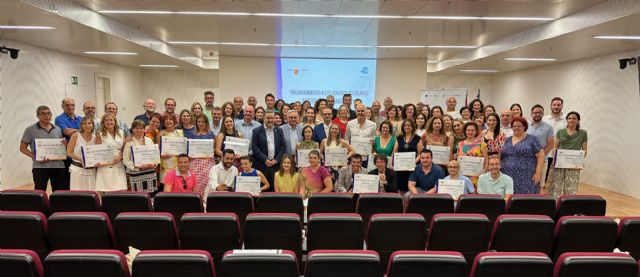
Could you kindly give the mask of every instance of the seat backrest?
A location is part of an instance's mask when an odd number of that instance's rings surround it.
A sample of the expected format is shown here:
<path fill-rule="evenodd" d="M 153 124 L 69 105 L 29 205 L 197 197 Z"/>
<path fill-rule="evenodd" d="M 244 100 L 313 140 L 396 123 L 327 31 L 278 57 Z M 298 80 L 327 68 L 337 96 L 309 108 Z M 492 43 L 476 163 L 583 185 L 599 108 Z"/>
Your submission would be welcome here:
<path fill-rule="evenodd" d="M 556 260 L 562 254 L 566 252 L 612 252 L 616 243 L 618 225 L 614 220 L 603 216 L 564 216 L 557 221 L 555 229 L 555 242 L 552 259 Z"/>
<path fill-rule="evenodd" d="M 188 213 L 194 213 L 203 212 L 203 208 L 202 201 L 198 193 L 192 192 L 183 192 L 179 193 L 173 192 L 160 192 L 154 196 L 154 212 L 167 212 L 171 213 L 176 221 L 179 221 L 183 214 Z"/>
<path fill-rule="evenodd" d="M 564 195 L 559 198 L 557 202 L 556 215 L 556 220 L 564 216 L 580 215 L 589 216 L 604 216 L 606 213 L 606 200 L 598 195 Z"/>
<path fill-rule="evenodd" d="M 537 252 L 548 253 L 553 242 L 555 223 L 551 218 L 545 215 L 521 215 L 502 215 L 497 218 L 494 225 L 489 249 L 501 252 Z"/>
<path fill-rule="evenodd" d="M 297 254 L 301 252 L 302 234 L 302 226 L 299 215 L 291 213 L 253 213 L 248 215 L 245 224 L 244 241 L 245 249 L 283 249 L 293 251 Z"/>
<path fill-rule="evenodd" d="M 403 213 L 403 200 L 401 195 L 397 193 L 363 193 L 359 195 L 356 207 L 356 212 L 361 215 L 363 219 L 363 223 L 367 226 L 370 217 L 375 214 L 382 213 Z"/>
<path fill-rule="evenodd" d="M 40 258 L 38 256 L 34 251 L 21 249 L 0 249 L 0 276 L 25 277 L 43 277 L 43 270 Z"/>
<path fill-rule="evenodd" d="M 97 212 L 101 211 L 100 200 L 96 191 L 86 191 L 76 190 L 72 191 L 68 190 L 55 190 L 50 196 L 50 213 L 52 214 L 58 212 Z"/>
<path fill-rule="evenodd" d="M 307 218 L 316 213 L 353 213 L 355 210 L 353 197 L 351 194 L 343 193 L 315 193 L 310 196 L 308 200 L 307 211 Z"/>
<path fill-rule="evenodd" d="M 630 255 L 622 253 L 594 252 L 581 253 L 569 252 L 561 255 L 556 262 L 554 271 L 556 277 L 572 277 L 595 276 L 637 277 L 638 273 L 638 264 Z"/>
<path fill-rule="evenodd" d="M 102 211 L 108 214 L 111 221 L 113 221 L 120 212 L 151 212 L 153 211 L 150 197 L 148 192 L 120 191 L 116 191 L 114 192 L 107 192 L 102 197 Z"/>
<path fill-rule="evenodd" d="M 626 251 L 637 260 L 640 260 L 640 217 L 626 217 L 621 219 L 619 223 L 617 248 L 622 251 Z"/>
<path fill-rule="evenodd" d="M 215 277 L 214 264 L 212 258 L 207 251 L 197 250 L 146 250 L 139 253 L 135 258 L 133 262 L 132 269 L 133 276 L 140 277 L 170 277 L 179 276 L 202 277 Z"/>
<path fill-rule="evenodd" d="M 386 277 L 412 277 L 433 276 L 456 277 L 467 277 L 467 263 L 463 255 L 459 252 L 447 251 L 403 251 L 395 251 L 390 257 L 386 273 Z"/>
<path fill-rule="evenodd" d="M 294 252 L 286 250 L 244 251 L 233 250 L 226 252 L 222 259 L 222 271 L 225 277 L 267 276 L 290 277 L 299 277 L 298 264 L 298 260 Z"/>
<path fill-rule="evenodd" d="M 53 250 L 64 249 L 114 249 L 115 245 L 111 223 L 106 213 L 100 212 L 58 212 L 50 216 L 48 220 L 48 227 L 51 244 Z"/>
<path fill-rule="evenodd" d="M 487 251 L 490 235 L 490 223 L 488 218 L 482 214 L 438 214 L 433 217 L 429 230 L 427 246 L 427 250 L 446 251 L 458 251 L 464 255 L 468 263 L 471 264 L 478 253 Z"/>
<path fill-rule="evenodd" d="M 315 213 L 309 217 L 306 236 L 307 240 L 307 251 L 323 249 L 337 249 L 352 250 L 363 249 L 364 235 L 362 219 L 360 215 L 355 213 Z"/>
<path fill-rule="evenodd" d="M 376 251 L 380 254 L 383 265 L 387 264 L 389 258 L 394 251 L 401 250 L 424 250 L 426 246 L 427 230 L 427 225 L 422 215 L 416 214 L 375 214 L 370 218 L 366 235 L 366 239 L 367 249 Z"/>
<path fill-rule="evenodd" d="M 514 194 L 507 200 L 506 214 L 528 214 L 545 215 L 551 218 L 555 218 L 556 201 L 553 197 L 547 195 L 531 194 Z"/>
<path fill-rule="evenodd" d="M 477 255 L 474 261 L 471 272 L 471 277 L 483 277 L 506 276 L 531 277 L 553 277 L 554 264 L 546 254 L 533 252 L 484 252 Z"/>
<path fill-rule="evenodd" d="M 0 210 L 11 211 L 33 211 L 40 212 L 46 215 L 48 214 L 49 204 L 48 197 L 45 191 L 39 190 L 5 190 L 0 192 Z"/>
<path fill-rule="evenodd" d="M 454 213 L 454 200 L 452 196 L 448 194 L 411 194 L 406 205 L 405 213 L 416 213 L 422 215 L 424 218 L 426 223 L 429 224 L 432 218 L 435 214 L 442 213 Z"/>
<path fill-rule="evenodd" d="M 242 241 L 238 218 L 234 213 L 188 213 L 183 215 L 180 221 L 180 243 L 182 249 L 195 249 L 208 251 L 212 257 L 217 268 L 219 268 L 221 259 L 224 253 L 230 250 L 242 248 Z"/>
<path fill-rule="evenodd" d="M 345 277 L 374 277 L 380 275 L 380 258 L 375 251 L 365 250 L 317 250 L 309 252 L 307 256 L 307 263 L 304 277 L 322 277 L 326 276 Z"/>
<path fill-rule="evenodd" d="M 44 261 L 44 271 L 47 277 L 91 276 L 99 277 L 101 276 L 124 277 L 131 277 L 126 259 L 122 252 L 115 250 L 55 250 Z"/>
<path fill-rule="evenodd" d="M 175 250 L 180 249 L 178 241 L 178 235 L 176 225 L 173 216 L 169 213 L 149 212 L 151 213 L 125 212 L 119 214 L 114 221 L 114 229 L 116 244 L 122 252 L 128 253 L 128 246 L 141 250 Z"/>
<path fill-rule="evenodd" d="M 267 192 L 260 194 L 257 200 L 256 212 L 261 213 L 293 213 L 299 215 L 301 222 L 304 218 L 304 209 L 302 197 L 299 193 L 291 192 L 292 193 L 272 192 Z"/>
<path fill-rule="evenodd" d="M 47 237 L 48 227 L 46 218 L 42 213 L 38 212 L 6 211 L 0 211 L 0 248 L 7 249 L 27 249 L 36 252 L 42 261 L 50 251 L 50 245 Z"/>
<path fill-rule="evenodd" d="M 505 202 L 504 198 L 500 195 L 496 194 L 464 194 L 459 197 L 458 202 L 456 206 L 455 213 L 475 213 L 482 214 L 486 215 L 490 222 L 491 227 L 494 224 L 495 220 L 499 215 L 504 214 L 505 210 Z"/>
<path fill-rule="evenodd" d="M 254 212 L 254 202 L 253 197 L 250 193 L 236 192 L 210 192 L 207 196 L 206 212 L 228 212 L 235 213 L 238 217 L 241 229 L 242 229 L 247 215 Z"/>

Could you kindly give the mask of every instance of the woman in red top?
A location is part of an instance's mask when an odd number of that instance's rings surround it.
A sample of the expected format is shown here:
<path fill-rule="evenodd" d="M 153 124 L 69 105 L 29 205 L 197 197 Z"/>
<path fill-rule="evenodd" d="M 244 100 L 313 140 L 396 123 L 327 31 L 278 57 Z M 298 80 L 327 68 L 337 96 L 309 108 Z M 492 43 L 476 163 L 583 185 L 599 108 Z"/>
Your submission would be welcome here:
<path fill-rule="evenodd" d="M 341 136 L 342 134 L 343 138 L 346 132 L 346 126 L 349 120 L 349 110 L 347 106 L 343 105 L 338 109 L 338 112 L 337 117 L 333 119 L 333 123 L 339 126 L 340 128 Z"/>

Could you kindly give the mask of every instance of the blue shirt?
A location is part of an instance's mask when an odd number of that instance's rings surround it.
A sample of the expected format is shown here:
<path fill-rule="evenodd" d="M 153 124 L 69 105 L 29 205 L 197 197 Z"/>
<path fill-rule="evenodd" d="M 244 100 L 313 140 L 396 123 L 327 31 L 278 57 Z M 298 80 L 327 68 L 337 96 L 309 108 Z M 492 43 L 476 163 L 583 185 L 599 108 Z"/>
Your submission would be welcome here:
<path fill-rule="evenodd" d="M 136 120 L 140 120 L 143 121 L 145 126 L 149 125 L 150 123 L 150 117 L 148 117 L 146 113 L 143 114 L 135 116 L 134 121 Z"/>
<path fill-rule="evenodd" d="M 529 123 L 529 127 L 527 131 L 528 134 L 537 137 L 539 140 L 542 148 L 545 148 L 547 144 L 547 139 L 550 137 L 554 137 L 553 127 L 549 124 L 543 121 L 539 121 L 541 122 L 537 125 L 531 122 Z"/>
<path fill-rule="evenodd" d="M 473 185 L 471 181 L 468 177 L 462 175 L 458 175 L 458 178 L 453 180 L 462 180 L 465 182 L 465 186 L 464 191 L 465 194 L 469 194 L 475 192 L 474 186 Z M 444 177 L 444 180 L 452 180 L 451 175 Z"/>
<path fill-rule="evenodd" d="M 245 139 L 249 140 L 249 145 L 251 145 L 252 135 L 254 129 L 262 125 L 257 121 L 253 120 L 249 123 L 246 123 L 243 118 L 243 120 L 236 120 L 235 123 L 235 127 L 237 131 L 243 134 Z M 252 150 L 250 146 L 249 150 L 249 154 L 252 155 Z"/>
<path fill-rule="evenodd" d="M 420 188 L 422 190 L 426 192 L 433 188 L 437 185 L 439 179 L 444 179 L 444 172 L 437 164 L 432 164 L 431 169 L 428 174 L 425 175 L 422 169 L 422 165 L 419 164 L 409 177 L 409 181 L 413 181 L 416 182 L 416 188 Z"/>
<path fill-rule="evenodd" d="M 75 119 L 71 118 L 70 116 L 63 112 L 62 114 L 58 115 L 55 119 L 55 125 L 61 128 L 63 132 L 64 137 L 67 141 L 71 138 L 68 136 L 64 135 L 64 129 L 70 128 L 73 129 L 80 129 L 80 125 L 82 118 L 81 116 L 75 115 Z"/>

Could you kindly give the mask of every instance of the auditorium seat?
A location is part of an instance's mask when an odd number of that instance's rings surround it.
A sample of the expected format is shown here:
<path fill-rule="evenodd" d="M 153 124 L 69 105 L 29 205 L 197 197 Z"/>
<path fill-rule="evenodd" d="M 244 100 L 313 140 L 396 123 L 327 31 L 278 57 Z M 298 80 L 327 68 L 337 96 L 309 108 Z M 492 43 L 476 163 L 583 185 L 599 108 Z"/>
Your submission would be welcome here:
<path fill-rule="evenodd" d="M 366 236 L 366 241 L 367 249 L 377 251 L 380 255 L 383 266 L 385 267 L 392 252 L 399 250 L 424 250 L 426 246 L 427 232 L 427 225 L 423 217 L 418 214 L 375 214 L 370 219 Z"/>
<path fill-rule="evenodd" d="M 422 215 L 424 218 L 426 223 L 429 224 L 432 218 L 435 214 L 442 213 L 454 213 L 454 200 L 452 196 L 448 194 L 411 194 L 406 205 L 405 213 L 414 213 Z"/>
<path fill-rule="evenodd" d="M 245 223 L 244 240 L 244 245 L 245 249 L 281 249 L 293 251 L 299 257 L 301 257 L 302 245 L 302 224 L 299 215 L 291 213 L 253 213 L 248 215 Z"/>
<path fill-rule="evenodd" d="M 474 261 L 471 272 L 471 277 L 494 277 L 498 276 L 538 277 L 553 277 L 554 265 L 547 255 L 543 253 L 535 252 L 484 252 L 477 255 Z"/>
<path fill-rule="evenodd" d="M 212 192 L 207 195 L 206 212 L 228 212 L 236 214 L 240 223 L 241 230 L 244 230 L 244 223 L 247 215 L 254 212 L 254 202 L 253 197 L 250 193 L 238 192 Z"/>
<path fill-rule="evenodd" d="M 260 276 L 297 277 L 299 277 L 298 260 L 294 252 L 286 250 L 243 251 L 234 250 L 226 252 L 222 259 L 222 272 L 224 277 L 237 277 Z"/>
<path fill-rule="evenodd" d="M 260 194 L 257 199 L 256 212 L 261 213 L 293 213 L 299 215 L 302 222 L 304 219 L 304 209 L 302 197 L 299 193 L 292 192 L 288 193 L 282 192 L 265 192 Z"/>
<path fill-rule="evenodd" d="M 39 190 L 5 190 L 0 192 L 0 210 L 9 211 L 31 211 L 40 212 L 47 216 L 48 214 L 49 204 L 48 197 L 45 191 Z"/>
<path fill-rule="evenodd" d="M 345 193 L 334 193 L 331 192 L 327 193 L 315 193 L 311 195 L 308 199 L 307 212 L 307 218 L 316 213 L 351 213 L 355 212 L 353 196 L 349 194 Z"/>
<path fill-rule="evenodd" d="M 487 251 L 491 231 L 489 219 L 484 214 L 438 214 L 433 217 L 431 222 L 427 245 L 427 250 L 446 251 L 457 251 L 463 254 L 470 265 L 478 253 Z"/>
<path fill-rule="evenodd" d="M 375 251 L 365 250 L 316 250 L 310 252 L 307 256 L 307 260 L 305 272 L 305 277 L 324 277 L 328 276 L 335 277 L 376 277 L 380 276 L 380 257 Z"/>
<path fill-rule="evenodd" d="M 582 215 L 587 216 L 605 216 L 606 212 L 606 200 L 598 195 L 564 195 L 558 198 L 556 212 L 556 220 L 564 216 Z"/>
<path fill-rule="evenodd" d="M 207 251 L 197 250 L 146 250 L 139 253 L 134 259 L 132 267 L 132 274 L 136 277 L 173 277 L 177 276 L 200 277 L 215 277 L 214 263 L 211 256 Z"/>
<path fill-rule="evenodd" d="M 179 249 L 178 236 L 175 222 L 173 216 L 169 213 L 150 212 L 150 213 L 129 212 L 119 213 L 114 222 L 114 230 L 116 243 L 122 252 L 128 253 L 128 246 L 141 250 L 174 250 Z"/>
<path fill-rule="evenodd" d="M 191 249 L 208 251 L 212 257 L 218 271 L 219 270 L 221 258 L 226 251 L 236 249 L 242 249 L 242 241 L 238 218 L 234 213 L 188 213 L 183 215 L 180 221 L 180 243 L 182 249 Z"/>
<path fill-rule="evenodd" d="M 115 245 L 111 223 L 106 213 L 100 212 L 59 212 L 50 216 L 48 220 L 48 231 L 52 249 L 54 250 L 63 249 L 114 249 Z"/>
<path fill-rule="evenodd" d="M 385 277 L 421 277 L 428 276 L 451 277 L 464 277 L 468 276 L 467 265 L 464 256 L 458 252 L 448 251 L 396 251 L 390 257 Z"/>
<path fill-rule="evenodd" d="M 34 251 L 22 249 L 0 249 L 0 276 L 19 277 L 43 277 L 43 269 L 40 258 L 38 256 Z"/>
<path fill-rule="evenodd" d="M 27 249 L 36 252 L 42 261 L 49 252 L 50 248 L 49 242 L 47 238 L 48 227 L 46 218 L 42 213 L 38 212 L 6 211 L 0 211 L 0 248 L 5 249 Z"/>
<path fill-rule="evenodd" d="M 501 215 L 496 219 L 489 248 L 499 252 L 537 252 L 548 253 L 553 242 L 554 236 L 554 231 L 555 223 L 550 217 L 543 215 Z"/>
<path fill-rule="evenodd" d="M 545 195 L 535 194 L 514 194 L 507 200 L 506 214 L 527 214 L 544 215 L 548 216 L 553 219 L 555 218 L 556 201 L 553 197 Z"/>
<path fill-rule="evenodd" d="M 202 201 L 198 193 L 192 192 L 182 192 L 178 193 L 174 192 L 160 192 L 154 196 L 154 212 L 166 212 L 171 213 L 176 221 L 180 220 L 183 214 L 188 213 L 199 213 L 203 212 L 203 206 Z"/>
<path fill-rule="evenodd" d="M 97 212 L 101 211 L 100 200 L 96 191 L 88 191 L 76 190 L 72 191 L 68 190 L 57 190 L 52 193 L 49 198 L 50 204 L 50 213 L 52 214 L 58 212 Z"/>
<path fill-rule="evenodd" d="M 153 212 L 150 196 L 148 192 L 120 191 L 106 192 L 102 197 L 102 211 L 108 214 L 109 218 L 113 222 L 118 214 L 122 212 Z"/>
<path fill-rule="evenodd" d="M 638 264 L 630 255 L 622 253 L 595 252 L 579 253 L 568 252 L 561 255 L 556 262 L 554 271 L 556 277 L 583 277 L 587 276 L 592 277 L 634 277 L 638 276 Z"/>
<path fill-rule="evenodd" d="M 617 247 L 619 250 L 629 252 L 636 260 L 640 260 L 640 217 L 625 217 L 620 220 L 618 232 L 618 240 Z"/>
<path fill-rule="evenodd" d="M 464 194 L 459 197 L 458 202 L 456 206 L 455 213 L 473 213 L 482 214 L 486 215 L 490 222 L 490 225 L 493 226 L 496 218 L 500 215 L 505 213 L 505 202 L 504 198 L 500 195 L 496 194 Z"/>
<path fill-rule="evenodd" d="M 557 221 L 555 229 L 555 243 L 552 257 L 555 261 L 562 254 L 566 252 L 612 252 L 616 243 L 618 225 L 614 220 L 603 216 L 564 216 Z"/>
<path fill-rule="evenodd" d="M 375 214 L 382 213 L 403 213 L 403 201 L 402 196 L 398 193 L 363 193 L 359 195 L 356 207 L 356 212 L 362 216 L 363 222 L 366 227 L 370 217 Z"/>
<path fill-rule="evenodd" d="M 55 250 L 44 259 L 44 272 L 47 277 L 84 277 L 88 276 L 95 277 L 131 277 L 126 259 L 122 252 L 115 250 Z"/>
<path fill-rule="evenodd" d="M 309 217 L 306 236 L 307 240 L 307 251 L 324 249 L 327 250 L 331 249 L 358 250 L 363 250 L 364 234 L 364 229 L 361 216 L 355 213 L 315 213 Z"/>

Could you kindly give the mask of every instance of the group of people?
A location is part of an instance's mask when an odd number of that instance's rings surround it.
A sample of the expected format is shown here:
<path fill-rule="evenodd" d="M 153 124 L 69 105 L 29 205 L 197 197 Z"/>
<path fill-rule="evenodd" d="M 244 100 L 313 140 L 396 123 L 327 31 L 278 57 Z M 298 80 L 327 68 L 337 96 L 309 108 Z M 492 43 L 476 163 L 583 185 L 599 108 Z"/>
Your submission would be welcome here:
<path fill-rule="evenodd" d="M 313 103 L 309 101 L 288 103 L 268 93 L 264 98 L 265 106 L 258 106 L 256 97 L 250 96 L 245 106 L 242 96 L 214 107 L 215 94 L 208 90 L 204 95 L 204 106 L 199 101 L 178 113 L 176 100 L 168 97 L 164 102 L 165 111 L 157 113 L 154 99 L 147 99 L 143 105 L 145 112 L 135 117 L 130 126 L 117 117 L 119 107 L 113 102 L 106 103 L 103 116 L 97 116 L 95 104 L 89 101 L 82 104 L 83 117 L 75 113 L 75 100 L 67 98 L 62 101 L 63 113 L 53 118 L 50 107 L 41 106 L 35 111 L 39 121 L 27 127 L 21 140 L 20 151 L 33 160 L 33 179 L 36 189 L 45 190 L 50 180 L 53 189 L 92 190 L 103 192 L 122 190 L 179 192 L 190 191 L 204 195 L 210 191 L 233 191 L 235 176 L 254 176 L 260 178 L 260 191 L 298 192 L 305 197 L 316 192 L 353 192 L 355 174 L 374 174 L 379 176 L 379 192 L 436 193 L 439 180 L 464 180 L 464 193 L 496 193 L 507 197 L 511 194 L 538 194 L 549 178 L 549 194 L 555 197 L 577 193 L 580 169 L 553 168 L 554 149 L 587 150 L 587 132 L 580 128 L 580 115 L 576 112 L 563 113 L 563 99 L 556 97 L 551 100 L 550 113 L 546 115 L 544 107 L 538 104 L 531 107 L 529 120 L 525 116 L 522 107 L 516 103 L 498 114 L 495 107 L 476 99 L 458 109 L 456 97 L 447 98 L 446 107 L 428 105 L 423 103 L 395 105 L 390 97 L 385 98 L 382 105 L 376 99 L 369 108 L 349 94 L 342 95 L 342 105 L 336 106 L 335 97 L 330 95 Z M 161 156 L 159 164 L 134 164 L 131 146 L 159 144 L 163 137 L 182 137 L 213 140 L 214 158 L 191 158 L 185 154 Z M 34 159 L 35 139 L 63 138 L 67 151 L 67 160 Z M 113 161 L 89 167 L 83 167 L 81 146 L 108 144 L 113 151 Z M 483 157 L 482 172 L 466 176 L 460 174 L 460 156 Z M 393 171 L 394 153 L 415 153 L 415 170 Z M 339 165 L 324 166 L 325 152 L 331 148 L 344 148 L 348 160 Z M 234 138 L 248 140 L 248 155 L 239 155 L 228 146 Z M 432 150 L 435 146 L 447 148 L 449 158 L 436 165 Z M 358 153 L 353 145 L 355 139 L 370 141 L 372 152 Z M 298 150 L 309 150 L 304 158 L 305 166 L 299 166 Z"/>

